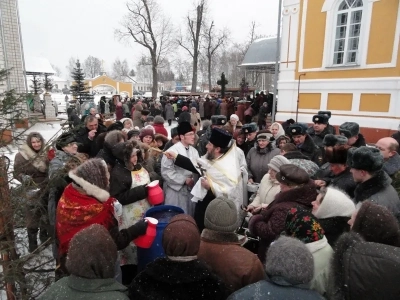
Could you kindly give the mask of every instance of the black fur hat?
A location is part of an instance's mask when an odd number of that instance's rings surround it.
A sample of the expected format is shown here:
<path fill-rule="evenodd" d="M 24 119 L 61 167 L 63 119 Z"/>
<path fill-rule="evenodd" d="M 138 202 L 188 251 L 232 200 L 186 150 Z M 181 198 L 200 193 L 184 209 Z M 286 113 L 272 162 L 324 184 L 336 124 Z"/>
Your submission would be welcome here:
<path fill-rule="evenodd" d="M 329 117 L 327 115 L 319 114 L 318 115 L 314 115 L 312 119 L 313 123 L 324 124 L 328 124 L 329 122 Z"/>
<path fill-rule="evenodd" d="M 358 135 L 360 130 L 359 125 L 358 123 L 352 122 L 346 122 L 342 124 L 341 124 L 339 128 L 339 130 L 340 134 L 345 136 L 348 138 L 350 138 Z"/>
<path fill-rule="evenodd" d="M 382 167 L 384 162 L 383 157 L 379 149 L 365 146 L 361 146 L 353 151 L 347 151 L 351 154 L 351 159 L 348 158 L 348 166 L 355 169 L 368 171 L 369 172 L 379 171 Z"/>
<path fill-rule="evenodd" d="M 346 145 L 348 141 L 347 137 L 340 135 L 326 134 L 323 140 L 323 145 L 326 147 L 332 147 L 336 145 Z"/>

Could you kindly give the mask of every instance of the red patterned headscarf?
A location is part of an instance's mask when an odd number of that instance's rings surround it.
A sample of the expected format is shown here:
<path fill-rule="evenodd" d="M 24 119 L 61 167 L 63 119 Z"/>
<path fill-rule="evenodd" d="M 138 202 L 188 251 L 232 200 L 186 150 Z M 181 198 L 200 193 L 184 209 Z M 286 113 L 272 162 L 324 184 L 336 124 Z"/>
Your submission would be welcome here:
<path fill-rule="evenodd" d="M 113 206 L 114 198 L 110 198 L 103 203 L 98 201 L 96 198 L 79 193 L 70 183 L 65 189 L 63 194 L 61 197 L 57 207 L 56 224 L 56 232 L 60 243 L 59 248 L 59 255 L 65 255 L 68 251 L 69 244 L 74 235 L 81 230 L 93 224 L 99 224 L 104 226 L 108 231 L 113 224 Z"/>

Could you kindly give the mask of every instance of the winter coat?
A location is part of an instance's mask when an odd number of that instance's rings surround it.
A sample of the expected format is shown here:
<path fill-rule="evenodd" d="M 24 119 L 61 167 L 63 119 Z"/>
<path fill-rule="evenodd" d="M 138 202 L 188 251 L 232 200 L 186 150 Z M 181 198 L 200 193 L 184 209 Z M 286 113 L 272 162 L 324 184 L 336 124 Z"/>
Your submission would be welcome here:
<path fill-rule="evenodd" d="M 196 128 L 196 132 L 198 132 L 200 130 L 201 126 L 201 118 L 199 113 L 194 114 L 190 113 L 191 118 L 190 123 L 190 124 Z"/>
<path fill-rule="evenodd" d="M 338 240 L 332 262 L 331 293 L 329 299 L 337 300 L 380 299 L 399 299 L 400 291 L 399 279 L 400 277 L 400 248 L 377 243 L 365 242 L 361 236 L 353 232 L 342 235 Z"/>
<path fill-rule="evenodd" d="M 175 115 L 173 106 L 169 103 L 168 102 L 165 106 L 164 110 L 165 112 L 165 118 L 166 120 L 170 120 L 174 119 L 174 115 Z"/>
<path fill-rule="evenodd" d="M 301 168 L 307 172 L 310 177 L 314 178 L 319 169 L 317 164 L 309 159 L 308 157 L 303 154 L 299 151 L 291 151 L 293 152 L 288 152 L 283 155 L 293 164 Z"/>
<path fill-rule="evenodd" d="M 337 216 L 339 217 L 322 218 L 324 219 L 319 218 L 318 220 L 321 226 L 324 230 L 325 237 L 327 238 L 328 242 L 331 246 L 332 247 L 334 247 L 338 239 L 344 232 L 348 232 L 350 230 L 350 226 L 348 223 L 350 217 L 345 217 Z"/>
<path fill-rule="evenodd" d="M 206 263 L 215 274 L 223 280 L 230 294 L 239 289 L 248 285 L 259 281 L 265 279 L 265 273 L 262 264 L 254 254 L 241 246 L 235 233 L 227 233 L 212 231 L 214 230 L 204 229 L 201 235 L 200 249 L 198 253 L 198 259 Z"/>
<path fill-rule="evenodd" d="M 212 115 L 211 109 L 213 104 L 212 103 L 210 100 L 206 100 L 204 103 L 204 114 L 205 118 L 208 118 L 209 119 Z"/>
<path fill-rule="evenodd" d="M 43 152 L 38 153 L 31 149 L 27 144 L 23 144 L 20 148 L 18 153 L 16 154 L 14 162 L 14 170 L 13 172 L 14 178 L 23 183 L 23 175 L 29 175 L 34 184 L 34 188 L 44 188 L 47 183 L 47 179 L 49 164 L 47 153 Z"/>
<path fill-rule="evenodd" d="M 357 148 L 362 146 L 366 146 L 366 142 L 364 137 L 360 132 L 358 135 L 358 139 L 355 143 L 355 144 L 352 145 L 352 147 L 356 147 Z"/>
<path fill-rule="evenodd" d="M 308 128 L 307 132 L 313 140 L 315 144 L 316 145 L 321 148 L 323 148 L 324 147 L 323 142 L 323 140 L 326 134 L 334 134 L 333 130 L 331 129 L 334 127 L 326 126 L 326 128 L 319 134 L 317 134 L 312 126 Z"/>
<path fill-rule="evenodd" d="M 226 125 L 225 124 L 224 129 L 228 131 L 231 135 L 234 135 L 234 133 L 236 130 L 240 130 L 243 126 L 243 125 L 239 120 L 236 125 L 235 130 L 234 129 L 231 123 L 228 121 Z"/>
<path fill-rule="evenodd" d="M 200 299 L 225 299 L 227 291 L 222 281 L 208 269 L 207 265 L 197 259 L 189 261 L 174 261 L 167 258 L 159 258 L 148 264 L 144 270 L 136 276 L 129 287 L 130 297 L 133 300 L 147 299 L 148 300 L 165 300 L 169 299 L 173 300 Z"/>
<path fill-rule="evenodd" d="M 137 126 L 140 130 L 143 126 L 143 122 L 141 118 L 142 114 L 141 113 L 143 109 L 143 106 L 141 104 L 137 104 L 134 106 L 135 110 L 132 114 L 132 122 L 134 127 Z"/>
<path fill-rule="evenodd" d="M 322 159 L 321 149 L 316 145 L 311 137 L 307 133 L 304 143 L 298 146 L 298 148 L 302 154 L 303 154 L 309 158 L 310 160 L 314 162 L 319 166 L 323 164 L 323 157 Z"/>
<path fill-rule="evenodd" d="M 256 140 L 248 141 L 247 139 L 246 141 L 243 145 L 243 148 L 242 149 L 246 157 L 247 157 L 247 155 L 252 148 L 255 147 Z"/>
<path fill-rule="evenodd" d="M 88 137 L 89 130 L 85 127 L 80 128 L 75 134 L 76 141 L 78 144 L 78 152 L 84 153 L 88 154 L 90 158 L 96 157 L 96 156 L 100 150 L 99 146 L 97 142 L 97 138 L 101 133 L 106 132 L 106 128 L 103 126 L 99 125 L 95 134 L 95 136 L 92 141 Z"/>
<path fill-rule="evenodd" d="M 166 137 L 168 137 L 168 133 L 164 126 L 164 124 L 154 124 L 152 125 L 154 129 L 156 134 L 161 134 L 165 136 Z"/>
<path fill-rule="evenodd" d="M 271 180 L 270 176 L 268 173 L 264 175 L 262 179 L 255 197 L 251 205 L 255 207 L 261 206 L 263 204 L 269 204 L 274 200 L 276 195 L 280 192 L 280 183 L 276 180 Z"/>
<path fill-rule="evenodd" d="M 233 101 L 228 101 L 227 106 L 227 116 L 228 118 L 233 114 L 235 113 L 235 102 Z"/>
<path fill-rule="evenodd" d="M 228 113 L 228 106 L 226 102 L 225 101 L 221 103 L 219 107 L 220 107 L 220 115 L 223 115 L 227 117 L 228 118 L 229 118 Z"/>
<path fill-rule="evenodd" d="M 199 105 L 199 113 L 202 119 L 203 117 L 204 119 L 205 114 L 204 113 L 204 101 L 202 100 L 200 100 Z"/>
<path fill-rule="evenodd" d="M 399 144 L 400 145 L 400 131 L 398 131 L 391 136 L 391 137 L 395 139 Z M 400 147 L 399 147 L 397 151 L 400 155 Z"/>
<path fill-rule="evenodd" d="M 117 162 L 110 175 L 110 195 L 115 198 L 123 205 L 127 205 L 146 198 L 147 196 L 147 188 L 143 185 L 131 189 L 132 183 L 132 177 L 131 172 L 126 168 L 124 164 L 120 162 Z"/>
<path fill-rule="evenodd" d="M 62 300 L 78 299 L 93 300 L 107 300 L 111 299 L 116 300 L 129 300 L 128 295 L 128 289 L 124 286 L 116 281 L 112 278 L 104 279 L 88 279 L 71 275 L 60 280 L 52 284 L 44 293 L 40 298 L 42 300 L 55 300 L 53 299 Z"/>
<path fill-rule="evenodd" d="M 316 185 L 310 179 L 309 183 L 299 187 L 294 188 L 276 195 L 275 199 L 267 208 L 262 210 L 261 213 L 252 217 L 249 222 L 249 228 L 252 233 L 260 237 L 261 239 L 259 247 L 259 257 L 261 261 L 265 261 L 266 250 L 269 246 L 281 233 L 285 228 L 285 223 L 288 211 L 292 208 L 299 206 L 307 210 L 311 210 L 312 206 L 311 202 L 315 200 L 317 195 Z"/>
<path fill-rule="evenodd" d="M 124 110 L 122 106 L 122 105 L 123 104 L 119 105 L 120 103 L 118 103 L 116 107 L 115 116 L 116 114 L 116 120 L 118 121 L 122 119 L 123 117 L 124 119 Z"/>
<path fill-rule="evenodd" d="M 352 173 L 350 172 L 350 168 L 346 168 L 346 170 L 341 173 L 337 175 L 334 175 L 330 180 L 326 180 L 326 185 L 330 187 L 333 187 L 339 189 L 343 191 L 352 198 L 354 197 L 354 191 L 357 185 L 358 184 L 354 181 Z"/>
<path fill-rule="evenodd" d="M 368 180 L 364 182 L 358 184 L 355 190 L 354 195 L 354 202 L 357 204 L 365 200 L 370 200 L 375 203 L 383 206 L 389 209 L 396 218 L 400 221 L 400 202 L 399 197 L 396 191 L 391 184 L 392 181 L 388 175 L 383 170 L 379 170 L 377 174 Z"/>
<path fill-rule="evenodd" d="M 268 165 L 273 157 L 280 154 L 280 150 L 276 148 L 277 149 L 272 149 L 272 144 L 261 150 L 258 145 L 257 145 L 251 149 L 246 156 L 246 160 L 248 168 L 248 174 L 249 179 L 253 179 L 253 182 L 260 183 L 263 176 L 267 173 L 269 169 Z"/>
<path fill-rule="evenodd" d="M 320 300 L 324 299 L 316 292 L 309 289 L 308 285 L 304 284 L 295 284 L 288 282 L 285 278 L 278 276 L 272 276 L 264 280 L 260 281 L 256 283 L 251 284 L 237 291 L 230 296 L 227 300 L 249 300 L 258 299 L 279 300 L 283 299 L 288 300 L 296 300 L 300 299 L 305 300 Z"/>
<path fill-rule="evenodd" d="M 206 145 L 207 145 L 211 136 L 211 134 L 212 130 L 211 127 L 212 126 L 208 127 L 206 131 L 198 140 L 195 147 L 196 148 L 198 152 L 200 157 L 201 157 L 207 153 Z"/>
<path fill-rule="evenodd" d="M 396 154 L 386 161 L 385 162 L 383 166 L 383 170 L 391 177 L 392 181 L 392 185 L 395 189 L 400 197 L 400 155 L 396 153 Z"/>
<path fill-rule="evenodd" d="M 313 242 L 306 244 L 307 249 L 311 252 L 314 262 L 314 275 L 312 280 L 310 284 L 310 288 L 316 291 L 322 295 L 326 294 L 329 287 L 330 265 L 331 259 L 334 252 L 332 248 L 328 243 L 328 242 L 325 236 L 323 239 Z"/>

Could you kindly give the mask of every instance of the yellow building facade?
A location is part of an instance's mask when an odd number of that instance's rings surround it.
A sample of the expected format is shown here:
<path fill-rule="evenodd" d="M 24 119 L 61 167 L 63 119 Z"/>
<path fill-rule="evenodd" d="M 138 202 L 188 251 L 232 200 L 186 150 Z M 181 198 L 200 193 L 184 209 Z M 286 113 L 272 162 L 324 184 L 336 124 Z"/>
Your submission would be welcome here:
<path fill-rule="evenodd" d="M 339 125 L 347 121 L 358 122 L 363 130 L 379 132 L 384 135 L 391 130 L 396 130 L 400 121 L 400 61 L 399 56 L 400 12 L 399 0 L 284 0 L 282 34 L 280 73 L 278 85 L 279 93 L 278 109 L 276 119 L 281 122 L 295 117 L 298 107 L 298 121 L 311 123 L 312 117 L 318 110 L 328 110 L 332 112 L 331 124 Z"/>
<path fill-rule="evenodd" d="M 98 86 L 109 86 L 115 89 L 117 94 L 126 94 L 129 96 L 127 97 L 132 97 L 133 93 L 133 84 L 129 82 L 127 82 L 117 81 L 111 78 L 106 75 L 100 75 L 92 79 L 88 79 L 84 81 L 88 86 L 90 88 L 90 92 L 92 92 L 92 89 Z"/>

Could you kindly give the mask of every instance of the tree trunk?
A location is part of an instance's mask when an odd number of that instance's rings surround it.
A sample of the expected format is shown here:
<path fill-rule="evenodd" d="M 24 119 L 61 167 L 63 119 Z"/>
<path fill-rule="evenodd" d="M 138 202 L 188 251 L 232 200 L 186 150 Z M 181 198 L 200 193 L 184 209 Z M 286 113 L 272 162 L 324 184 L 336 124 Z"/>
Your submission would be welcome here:
<path fill-rule="evenodd" d="M 191 92 L 194 93 L 196 92 L 197 88 L 197 81 L 198 73 L 197 75 L 198 65 L 198 53 L 195 53 L 194 57 L 193 58 L 193 66 L 192 83 Z"/>
<path fill-rule="evenodd" d="M 153 99 L 155 99 L 157 98 L 158 88 L 158 79 L 157 66 L 157 62 L 155 57 L 152 57 L 152 91 L 152 95 Z"/>
<path fill-rule="evenodd" d="M 212 88 L 211 77 L 211 56 L 208 55 L 208 79 L 209 91 L 210 93 Z"/>

